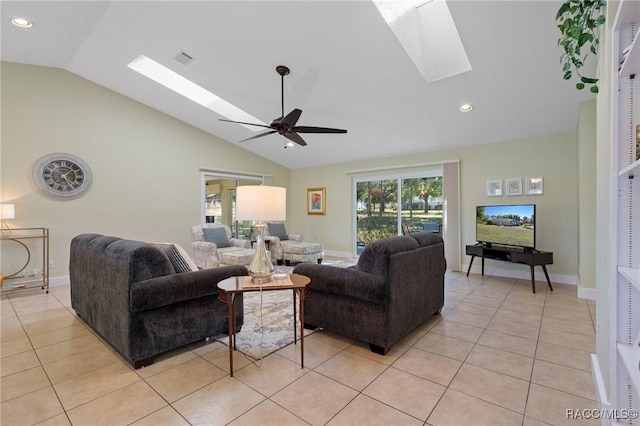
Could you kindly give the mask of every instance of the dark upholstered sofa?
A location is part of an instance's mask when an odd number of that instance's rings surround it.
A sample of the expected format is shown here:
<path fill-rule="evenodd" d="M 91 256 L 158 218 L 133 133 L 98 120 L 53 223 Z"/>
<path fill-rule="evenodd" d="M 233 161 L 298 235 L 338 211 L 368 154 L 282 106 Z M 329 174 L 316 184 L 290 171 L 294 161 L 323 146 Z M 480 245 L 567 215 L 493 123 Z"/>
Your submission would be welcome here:
<path fill-rule="evenodd" d="M 444 276 L 446 268 L 443 239 L 438 235 L 431 233 L 417 233 L 409 235 L 386 238 L 372 242 L 363 250 L 355 267 L 341 268 L 329 265 L 298 264 L 293 271 L 311 278 L 310 292 L 305 302 L 305 326 L 318 327 L 334 333 L 368 343 L 374 352 L 385 354 L 390 346 L 431 316 L 439 312 L 444 304 Z"/>
<path fill-rule="evenodd" d="M 245 266 L 233 266 L 177 273 L 175 260 L 157 245 L 96 234 L 82 234 L 72 238 L 70 250 L 70 281 L 72 306 L 78 316 L 98 333 L 125 359 L 136 368 L 151 364 L 155 355 L 228 331 L 227 307 L 217 297 L 217 282 L 229 277 L 247 275 Z M 236 325 L 241 328 L 243 318 L 243 301 L 239 301 L 237 310 Z"/>

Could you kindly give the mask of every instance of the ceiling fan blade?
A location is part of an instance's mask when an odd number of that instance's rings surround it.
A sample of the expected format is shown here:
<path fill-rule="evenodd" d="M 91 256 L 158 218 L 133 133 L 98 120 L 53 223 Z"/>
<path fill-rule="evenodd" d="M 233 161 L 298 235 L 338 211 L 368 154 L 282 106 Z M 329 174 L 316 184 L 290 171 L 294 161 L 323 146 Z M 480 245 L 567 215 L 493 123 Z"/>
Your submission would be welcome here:
<path fill-rule="evenodd" d="M 219 121 L 228 122 L 232 123 L 248 125 L 266 128 L 271 128 L 270 126 L 266 126 L 266 125 L 252 123 L 235 121 L 226 119 L 219 119 Z"/>
<path fill-rule="evenodd" d="M 238 142 L 243 142 L 254 139 L 269 135 L 277 132 L 276 130 L 272 130 L 244 139 Z"/>
<path fill-rule="evenodd" d="M 297 122 L 302 112 L 300 109 L 295 109 L 288 114 L 280 121 L 280 125 L 281 125 L 287 128 L 292 128 Z"/>
<path fill-rule="evenodd" d="M 302 137 L 297 134 L 298 133 L 291 132 L 287 132 L 284 134 L 285 138 L 286 138 L 296 143 L 301 146 L 306 146 L 307 144 Z"/>
<path fill-rule="evenodd" d="M 347 130 L 342 129 L 328 128 L 321 127 L 305 126 L 296 126 L 291 129 L 292 131 L 300 133 L 347 133 Z"/>

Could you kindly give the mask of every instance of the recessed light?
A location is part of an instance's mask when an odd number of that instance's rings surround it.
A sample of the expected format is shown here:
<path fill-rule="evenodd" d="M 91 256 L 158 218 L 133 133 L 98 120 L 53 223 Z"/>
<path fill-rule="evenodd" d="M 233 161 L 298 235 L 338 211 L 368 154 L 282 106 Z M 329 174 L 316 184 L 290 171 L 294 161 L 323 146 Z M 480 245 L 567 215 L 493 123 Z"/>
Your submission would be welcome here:
<path fill-rule="evenodd" d="M 469 104 L 464 104 L 459 107 L 459 111 L 464 112 L 469 112 L 473 110 L 473 105 Z"/>
<path fill-rule="evenodd" d="M 23 28 L 29 28 L 33 26 L 32 22 L 26 19 L 22 18 L 13 18 L 11 21 L 12 24 L 18 27 Z"/>

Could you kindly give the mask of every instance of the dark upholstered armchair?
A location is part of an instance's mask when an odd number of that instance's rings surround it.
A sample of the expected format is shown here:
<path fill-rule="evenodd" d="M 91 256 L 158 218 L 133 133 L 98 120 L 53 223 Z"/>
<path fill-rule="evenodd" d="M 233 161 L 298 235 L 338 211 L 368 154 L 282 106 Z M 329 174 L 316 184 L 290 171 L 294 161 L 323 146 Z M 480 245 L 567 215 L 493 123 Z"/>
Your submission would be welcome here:
<path fill-rule="evenodd" d="M 155 355 L 228 331 L 227 306 L 218 299 L 217 283 L 229 277 L 247 275 L 245 266 L 231 266 L 195 271 L 179 272 L 182 268 L 180 260 L 176 260 L 174 254 L 169 255 L 158 245 L 95 234 L 82 234 L 72 238 L 70 250 L 70 281 L 72 307 L 80 318 L 90 326 L 136 369 L 151 364 Z M 243 324 L 243 301 L 239 301 L 236 322 L 238 329 Z"/>
<path fill-rule="evenodd" d="M 328 265 L 298 264 L 293 272 L 311 277 L 311 291 L 305 302 L 305 325 L 316 327 L 370 344 L 371 350 L 384 355 L 390 346 L 431 316 L 439 312 L 444 304 L 444 276 L 446 268 L 443 239 L 438 235 L 430 233 L 417 233 L 409 235 L 386 238 L 372 242 L 363 251 L 356 266 L 351 268 L 341 268 Z"/>

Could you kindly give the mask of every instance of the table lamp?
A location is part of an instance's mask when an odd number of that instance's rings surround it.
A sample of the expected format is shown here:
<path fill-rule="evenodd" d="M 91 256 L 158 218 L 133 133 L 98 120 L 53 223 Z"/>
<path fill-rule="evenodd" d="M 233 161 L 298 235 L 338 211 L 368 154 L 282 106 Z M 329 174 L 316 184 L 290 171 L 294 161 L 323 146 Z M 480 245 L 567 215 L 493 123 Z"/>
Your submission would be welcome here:
<path fill-rule="evenodd" d="M 256 285 L 270 282 L 274 272 L 274 267 L 266 250 L 264 236 L 265 221 L 282 221 L 286 219 L 286 188 L 262 185 L 247 185 L 236 187 L 236 220 L 254 220 L 259 222 L 255 225 L 257 242 L 256 251 L 248 267 L 249 274 Z"/>

